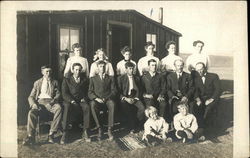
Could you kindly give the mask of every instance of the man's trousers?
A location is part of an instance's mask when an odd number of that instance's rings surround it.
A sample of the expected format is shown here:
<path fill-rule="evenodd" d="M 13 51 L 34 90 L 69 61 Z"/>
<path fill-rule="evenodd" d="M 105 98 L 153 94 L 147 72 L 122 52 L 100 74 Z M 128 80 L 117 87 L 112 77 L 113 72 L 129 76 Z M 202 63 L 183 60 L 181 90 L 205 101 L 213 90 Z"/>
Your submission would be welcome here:
<path fill-rule="evenodd" d="M 59 126 L 62 114 L 62 110 L 60 105 L 58 103 L 51 105 L 49 104 L 52 99 L 39 99 L 38 102 L 39 105 L 37 105 L 41 108 L 40 110 L 36 109 L 31 109 L 28 114 L 28 116 L 27 131 L 29 136 L 34 136 L 36 127 L 37 126 L 38 116 L 38 115 L 41 116 L 45 114 L 53 114 L 53 119 L 50 128 L 50 132 L 48 133 L 52 134 L 57 131 Z"/>
<path fill-rule="evenodd" d="M 129 104 L 129 103 L 125 101 L 121 101 L 121 108 L 123 115 L 124 113 L 123 117 L 125 117 L 127 125 L 129 129 L 130 130 L 135 128 L 137 122 L 142 123 L 144 120 L 145 116 L 144 114 L 145 108 L 143 104 L 139 99 L 137 102 L 136 100 L 134 104 Z M 136 115 L 135 112 L 135 111 L 137 111 Z"/>
<path fill-rule="evenodd" d="M 84 129 L 88 129 L 89 128 L 90 116 L 90 110 L 89 105 L 85 102 L 81 102 L 76 104 L 72 104 L 66 101 L 63 102 L 64 108 L 64 109 L 62 125 L 63 130 L 66 131 L 67 129 L 68 124 L 72 122 L 70 122 L 73 118 L 71 117 L 76 116 L 82 116 L 83 114 L 83 125 Z"/>
<path fill-rule="evenodd" d="M 100 103 L 94 100 L 91 101 L 90 104 L 93 117 L 96 124 L 97 129 L 98 128 L 103 127 L 103 126 L 100 122 L 100 111 L 104 109 L 107 109 L 108 111 L 108 127 L 113 127 L 114 121 L 114 112 L 115 104 L 113 100 L 110 99 L 108 100 L 104 103 Z"/>

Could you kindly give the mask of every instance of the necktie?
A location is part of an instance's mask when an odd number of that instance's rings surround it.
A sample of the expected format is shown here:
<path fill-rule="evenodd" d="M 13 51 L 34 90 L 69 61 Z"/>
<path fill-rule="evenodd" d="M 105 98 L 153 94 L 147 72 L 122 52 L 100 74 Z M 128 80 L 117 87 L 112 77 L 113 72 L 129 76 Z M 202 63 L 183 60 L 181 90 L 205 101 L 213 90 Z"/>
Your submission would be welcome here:
<path fill-rule="evenodd" d="M 181 85 L 182 81 L 181 74 L 179 73 L 177 74 L 178 82 L 178 89 L 180 90 L 181 89 Z"/>
<path fill-rule="evenodd" d="M 133 90 L 133 80 L 132 76 L 129 76 L 129 88 L 128 95 L 132 94 L 131 93 L 132 88 Z"/>
<path fill-rule="evenodd" d="M 75 79 L 76 81 L 76 83 L 80 83 L 80 78 L 79 77 Z"/>
<path fill-rule="evenodd" d="M 202 81 L 204 85 L 205 82 L 205 76 L 202 76 Z"/>
<path fill-rule="evenodd" d="M 46 80 L 46 94 L 50 95 L 51 91 L 50 82 L 50 80 Z"/>

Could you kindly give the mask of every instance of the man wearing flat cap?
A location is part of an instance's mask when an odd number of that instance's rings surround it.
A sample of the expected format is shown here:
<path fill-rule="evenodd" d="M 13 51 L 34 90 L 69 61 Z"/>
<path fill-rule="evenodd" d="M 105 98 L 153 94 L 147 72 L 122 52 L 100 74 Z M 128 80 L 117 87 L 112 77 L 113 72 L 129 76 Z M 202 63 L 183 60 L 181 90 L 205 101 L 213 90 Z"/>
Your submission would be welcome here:
<path fill-rule="evenodd" d="M 51 76 L 52 70 L 50 66 L 46 65 L 41 67 L 41 72 L 43 76 L 43 77 L 35 81 L 34 85 L 29 97 L 28 96 L 28 101 L 30 106 L 30 110 L 28 114 L 27 131 L 28 137 L 23 141 L 23 145 L 31 145 L 35 143 L 35 131 L 37 124 L 38 120 L 38 116 L 43 116 L 46 114 L 51 114 L 53 115 L 53 119 L 50 127 L 48 139 L 48 142 L 53 143 L 54 143 L 54 136 L 55 132 L 57 132 L 59 125 L 62 113 L 61 107 L 59 103 L 58 102 L 60 95 L 59 86 L 57 81 L 51 78 Z"/>

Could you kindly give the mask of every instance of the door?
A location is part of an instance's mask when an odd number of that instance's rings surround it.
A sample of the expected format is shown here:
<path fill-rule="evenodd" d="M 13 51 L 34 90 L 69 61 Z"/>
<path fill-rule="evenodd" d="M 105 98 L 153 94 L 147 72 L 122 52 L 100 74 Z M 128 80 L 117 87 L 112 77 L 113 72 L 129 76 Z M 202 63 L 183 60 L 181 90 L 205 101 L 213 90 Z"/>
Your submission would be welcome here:
<path fill-rule="evenodd" d="M 73 53 L 72 46 L 75 43 L 82 43 L 81 35 L 82 29 L 80 26 L 62 25 L 58 25 L 58 40 L 57 38 L 58 46 L 58 71 L 57 75 L 59 80 L 61 80 L 63 79 L 63 75 L 66 64 L 68 58 L 74 55 Z"/>
<path fill-rule="evenodd" d="M 108 33 L 107 48 L 107 52 L 110 60 L 112 64 L 114 69 L 116 68 L 116 64 L 121 60 L 123 59 L 123 57 L 120 50 L 125 46 L 130 46 L 128 47 L 132 48 L 132 24 L 119 22 L 113 21 L 108 21 Z"/>

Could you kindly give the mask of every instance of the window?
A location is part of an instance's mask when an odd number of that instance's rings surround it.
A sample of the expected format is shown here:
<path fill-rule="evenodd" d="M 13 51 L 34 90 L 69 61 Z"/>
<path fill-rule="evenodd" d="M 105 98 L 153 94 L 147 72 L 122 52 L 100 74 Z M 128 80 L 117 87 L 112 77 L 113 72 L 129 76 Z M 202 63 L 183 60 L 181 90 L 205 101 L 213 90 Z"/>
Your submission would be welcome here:
<path fill-rule="evenodd" d="M 155 46 L 154 51 L 156 51 L 156 34 L 146 34 L 146 42 L 151 41 Z"/>
<path fill-rule="evenodd" d="M 65 52 L 69 51 L 71 52 L 73 51 L 72 49 L 72 45 L 75 43 L 79 43 L 80 33 L 80 28 L 74 27 L 68 27 L 62 26 L 64 27 L 60 27 L 59 32 L 60 30 L 59 34 L 60 38 L 60 52 Z"/>

